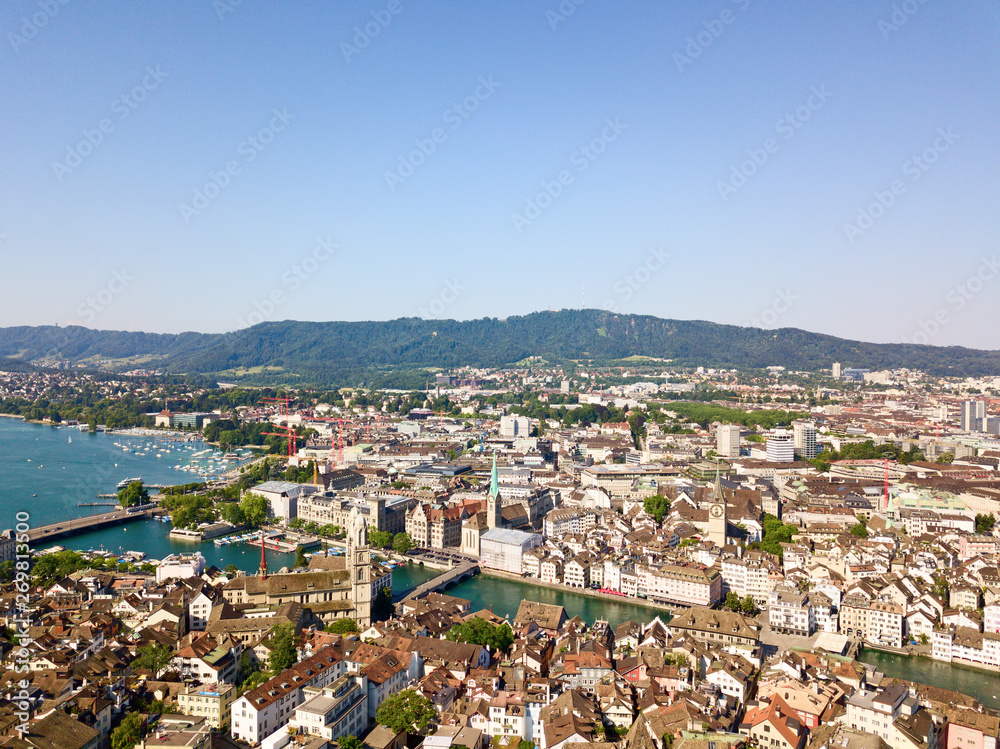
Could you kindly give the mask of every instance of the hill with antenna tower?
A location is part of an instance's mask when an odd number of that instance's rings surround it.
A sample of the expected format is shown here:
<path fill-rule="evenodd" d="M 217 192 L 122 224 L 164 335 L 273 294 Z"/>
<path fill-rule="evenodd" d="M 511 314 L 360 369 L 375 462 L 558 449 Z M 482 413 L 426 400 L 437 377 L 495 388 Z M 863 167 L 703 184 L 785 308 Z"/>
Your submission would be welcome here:
<path fill-rule="evenodd" d="M 801 371 L 824 371 L 835 361 L 871 370 L 908 368 L 940 376 L 1000 376 L 1000 351 L 908 344 L 873 344 L 790 328 L 772 330 L 582 309 L 463 321 L 404 318 L 387 321 L 337 322 L 267 322 L 234 332 L 221 334 L 186 333 L 172 334 L 93 330 L 81 327 L 17 327 L 0 329 L 0 355 L 19 367 L 30 365 L 90 367 L 120 371 L 141 368 L 255 384 L 280 382 L 324 385 L 401 382 L 400 373 L 410 373 L 402 387 L 417 387 L 425 382 L 427 368 L 505 367 L 530 359 L 552 363 L 585 361 L 600 365 L 616 365 L 632 357 L 647 357 L 676 365 L 750 369 L 778 366 Z"/>

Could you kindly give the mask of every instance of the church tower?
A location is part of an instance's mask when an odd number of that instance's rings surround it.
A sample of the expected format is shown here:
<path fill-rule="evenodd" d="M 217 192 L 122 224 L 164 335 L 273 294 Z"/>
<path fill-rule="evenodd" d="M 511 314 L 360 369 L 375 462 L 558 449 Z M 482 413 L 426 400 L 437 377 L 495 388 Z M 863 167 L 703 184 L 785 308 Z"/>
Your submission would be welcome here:
<path fill-rule="evenodd" d="M 371 623 L 372 590 L 371 569 L 371 555 L 368 538 L 368 532 L 366 520 L 355 507 L 351 512 L 348 523 L 347 544 L 347 562 L 349 566 L 351 583 L 351 594 L 354 607 L 354 617 L 361 630 L 367 629 Z"/>
<path fill-rule="evenodd" d="M 502 506 L 501 498 L 499 494 L 497 469 L 496 462 L 496 455 L 494 452 L 489 491 L 487 502 L 487 521 L 489 529 L 494 529 L 502 526 L 502 516 L 501 512 Z"/>
<path fill-rule="evenodd" d="M 718 471 L 709 506 L 708 540 L 721 547 L 726 545 L 727 539 L 727 507 L 722 488 L 720 475 Z"/>

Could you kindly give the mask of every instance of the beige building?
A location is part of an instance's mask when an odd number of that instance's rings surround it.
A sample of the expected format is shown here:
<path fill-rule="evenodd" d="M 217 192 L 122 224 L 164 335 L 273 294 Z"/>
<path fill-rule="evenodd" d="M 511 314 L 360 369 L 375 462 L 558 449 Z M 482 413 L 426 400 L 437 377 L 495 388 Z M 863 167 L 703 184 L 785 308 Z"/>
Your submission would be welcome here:
<path fill-rule="evenodd" d="M 230 724 L 231 712 L 231 706 L 237 695 L 237 689 L 232 684 L 213 684 L 203 686 L 191 687 L 177 696 L 179 709 L 182 714 L 200 717 L 204 717 L 207 723 L 213 728 L 228 732 Z"/>

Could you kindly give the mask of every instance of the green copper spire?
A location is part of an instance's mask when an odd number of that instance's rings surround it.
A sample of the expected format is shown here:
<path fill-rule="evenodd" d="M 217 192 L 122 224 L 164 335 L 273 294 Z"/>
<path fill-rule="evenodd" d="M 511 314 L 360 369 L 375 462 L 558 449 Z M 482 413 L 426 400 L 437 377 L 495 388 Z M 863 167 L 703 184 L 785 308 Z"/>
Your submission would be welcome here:
<path fill-rule="evenodd" d="M 498 478 L 496 462 L 496 455 L 494 452 L 493 458 L 493 462 L 490 480 L 490 491 L 489 489 L 490 496 L 495 498 L 499 495 L 498 482 Z"/>

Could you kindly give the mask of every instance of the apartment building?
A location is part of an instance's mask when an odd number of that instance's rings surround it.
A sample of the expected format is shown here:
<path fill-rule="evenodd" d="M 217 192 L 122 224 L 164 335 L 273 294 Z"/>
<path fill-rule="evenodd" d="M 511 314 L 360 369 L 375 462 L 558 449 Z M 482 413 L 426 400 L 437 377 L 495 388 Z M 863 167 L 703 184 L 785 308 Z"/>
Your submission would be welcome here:
<path fill-rule="evenodd" d="M 347 735 L 363 735 L 369 724 L 367 676 L 361 674 L 345 674 L 326 687 L 307 687 L 303 689 L 304 702 L 295 709 L 294 716 L 288 723 L 288 729 L 295 728 L 306 734 L 332 741 Z"/>
<path fill-rule="evenodd" d="M 590 587 L 590 578 L 591 562 L 583 558 L 574 557 L 565 562 L 563 570 L 563 583 L 569 587 L 584 588 Z"/>
<path fill-rule="evenodd" d="M 637 567 L 640 588 L 644 588 L 648 599 L 662 602 L 693 606 L 712 606 L 722 598 L 722 577 L 718 570 L 693 566 L 665 565 L 659 568 L 644 566 Z"/>
<path fill-rule="evenodd" d="M 774 630 L 782 633 L 803 636 L 811 636 L 816 628 L 816 621 L 814 611 L 807 593 L 800 593 L 790 588 L 782 586 L 771 591 L 768 602 L 768 616 L 770 627 Z"/>
<path fill-rule="evenodd" d="M 780 572 L 762 553 L 751 551 L 744 558 L 728 557 L 722 560 L 721 571 L 723 582 L 723 595 L 731 591 L 742 598 L 750 594 L 758 608 L 762 608 L 767 605 L 770 594 L 774 587 L 776 578 Z"/>
<path fill-rule="evenodd" d="M 893 684 L 877 691 L 860 689 L 848 700 L 845 724 L 854 729 L 879 736 L 891 746 L 897 746 L 895 722 L 901 718 L 912 716 L 918 710 L 918 703 L 915 697 L 910 696 L 906 687 L 900 684 Z"/>
<path fill-rule="evenodd" d="M 199 686 L 191 686 L 176 696 L 180 713 L 192 716 L 203 717 L 210 726 L 215 729 L 228 732 L 230 727 L 231 707 L 237 693 L 236 687 L 231 684 L 210 684 Z"/>
<path fill-rule="evenodd" d="M 233 738 L 254 745 L 284 726 L 292 719 L 295 709 L 302 703 L 305 687 L 325 687 L 344 675 L 345 665 L 333 646 L 328 646 L 309 658 L 301 661 L 264 684 L 239 698 L 232 706 L 231 721 Z"/>
<path fill-rule="evenodd" d="M 880 601 L 873 601 L 869 607 L 867 632 L 865 638 L 872 643 L 897 648 L 903 647 L 905 631 L 905 616 L 904 609 L 895 603 Z"/>

